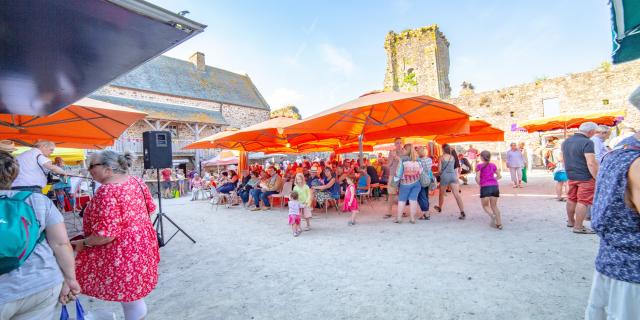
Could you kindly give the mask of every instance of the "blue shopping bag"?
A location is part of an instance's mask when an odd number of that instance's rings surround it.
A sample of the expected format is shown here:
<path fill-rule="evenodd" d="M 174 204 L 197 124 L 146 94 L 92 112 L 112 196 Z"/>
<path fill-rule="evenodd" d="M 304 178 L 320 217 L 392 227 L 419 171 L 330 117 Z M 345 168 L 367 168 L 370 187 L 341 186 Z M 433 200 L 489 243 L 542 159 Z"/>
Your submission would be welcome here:
<path fill-rule="evenodd" d="M 79 299 L 76 298 L 75 302 L 76 312 L 76 320 L 83 320 L 85 319 L 84 315 L 84 311 Z M 65 304 L 64 306 L 63 304 L 61 312 L 60 319 L 61 320 L 69 320 L 69 314 Z"/>

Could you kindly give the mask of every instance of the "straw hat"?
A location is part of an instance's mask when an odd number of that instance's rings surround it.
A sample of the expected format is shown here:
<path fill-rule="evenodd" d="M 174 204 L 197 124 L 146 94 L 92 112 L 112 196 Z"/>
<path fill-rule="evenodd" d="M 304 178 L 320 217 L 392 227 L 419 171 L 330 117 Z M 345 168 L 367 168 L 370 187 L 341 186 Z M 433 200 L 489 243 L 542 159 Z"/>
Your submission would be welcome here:
<path fill-rule="evenodd" d="M 16 149 L 14 142 L 10 140 L 0 140 L 0 151 L 2 151 L 10 153 L 14 152 Z"/>

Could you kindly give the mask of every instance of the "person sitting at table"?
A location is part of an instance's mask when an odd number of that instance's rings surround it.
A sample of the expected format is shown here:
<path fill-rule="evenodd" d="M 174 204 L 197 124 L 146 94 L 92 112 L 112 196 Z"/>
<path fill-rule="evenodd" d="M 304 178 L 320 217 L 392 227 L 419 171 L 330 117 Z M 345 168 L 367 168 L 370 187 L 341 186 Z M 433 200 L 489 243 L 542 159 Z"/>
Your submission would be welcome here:
<path fill-rule="evenodd" d="M 56 197 L 57 203 L 56 202 L 58 208 L 61 212 L 65 212 L 65 198 L 69 199 L 70 204 L 73 209 L 75 205 L 75 201 L 70 192 L 69 177 L 61 176 L 58 181 L 54 183 L 52 187 L 54 191 Z M 60 157 L 56 157 L 54 160 L 54 164 L 68 172 L 70 169 L 69 167 L 64 165 L 64 160 Z"/>
<path fill-rule="evenodd" d="M 464 182 L 462 183 L 467 186 L 468 182 L 467 176 L 472 170 L 472 168 L 470 163 L 468 159 L 466 158 L 465 158 L 464 154 L 460 153 L 459 155 L 458 153 L 458 159 L 460 163 L 460 172 L 459 179 Z"/>
<path fill-rule="evenodd" d="M 223 177 L 220 182 L 220 186 L 216 190 L 220 193 L 228 194 L 232 191 L 236 189 L 237 184 L 239 178 L 235 171 L 231 170 L 222 173 Z"/>
<path fill-rule="evenodd" d="M 260 182 L 260 173 L 256 171 L 253 171 L 243 179 L 243 183 L 238 187 L 238 194 L 242 201 L 245 206 L 249 205 L 250 197 L 250 193 Z M 248 173 L 248 169 L 242 172 L 244 173 Z"/>
<path fill-rule="evenodd" d="M 260 200 L 263 204 L 262 210 L 268 210 L 272 207 L 269 201 L 269 196 L 279 193 L 281 191 L 283 183 L 282 177 L 279 176 L 273 166 L 272 166 L 267 169 L 267 173 L 269 176 L 266 185 L 261 185 L 261 189 L 258 197 L 254 197 L 256 207 L 251 210 L 254 211 L 260 210 Z"/>
<path fill-rule="evenodd" d="M 371 178 L 368 174 L 368 167 L 361 167 L 358 172 L 359 172 L 359 176 L 357 182 L 357 190 L 356 194 L 358 195 L 363 194 L 368 194 L 372 179 Z"/>

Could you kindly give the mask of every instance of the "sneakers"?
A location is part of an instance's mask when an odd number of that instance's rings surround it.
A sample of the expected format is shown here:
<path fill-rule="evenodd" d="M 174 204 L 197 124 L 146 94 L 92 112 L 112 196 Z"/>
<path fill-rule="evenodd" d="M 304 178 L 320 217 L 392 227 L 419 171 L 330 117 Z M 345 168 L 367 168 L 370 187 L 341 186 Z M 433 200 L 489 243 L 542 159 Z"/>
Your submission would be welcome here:
<path fill-rule="evenodd" d="M 352 221 L 348 221 L 348 225 L 351 226 L 355 225 L 355 222 Z"/>
<path fill-rule="evenodd" d="M 305 227 L 304 231 L 309 231 L 312 229 L 308 226 L 306 227 Z"/>
<path fill-rule="evenodd" d="M 249 210 L 251 211 L 260 211 L 261 210 L 260 207 L 255 207 L 251 209 Z"/>
<path fill-rule="evenodd" d="M 267 211 L 271 209 L 271 207 L 266 207 L 266 206 L 262 208 L 263 211 Z"/>

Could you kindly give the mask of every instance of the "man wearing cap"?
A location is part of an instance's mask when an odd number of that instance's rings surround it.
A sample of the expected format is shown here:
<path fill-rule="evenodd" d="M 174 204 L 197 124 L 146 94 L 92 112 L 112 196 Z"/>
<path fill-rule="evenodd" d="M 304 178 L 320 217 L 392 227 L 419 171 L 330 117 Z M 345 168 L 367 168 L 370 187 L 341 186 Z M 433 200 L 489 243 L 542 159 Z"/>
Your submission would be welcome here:
<path fill-rule="evenodd" d="M 53 164 L 49 157 L 53 152 L 55 148 L 55 143 L 48 141 L 38 141 L 31 149 L 21 154 L 16 157 L 20 167 L 19 173 L 12 185 L 12 190 L 24 190 L 41 193 L 43 188 L 47 185 L 47 174 L 50 172 L 60 175 L 66 175 L 65 171 L 61 168 Z"/>
<path fill-rule="evenodd" d="M 602 125 L 597 127 L 595 135 L 591 139 L 594 144 L 594 149 L 596 160 L 600 163 L 604 155 L 609 151 L 606 145 L 605 141 L 609 138 L 611 131 L 609 127 Z"/>
<path fill-rule="evenodd" d="M 585 316 L 585 320 L 606 319 L 640 319 L 640 235 L 640 145 L 640 132 L 624 139 L 624 147 L 612 151 L 603 158 L 597 178 L 596 191 L 592 209 L 592 226 L 600 239 L 598 254 L 595 261 L 595 271 Z M 640 88 L 629 101 L 640 110 Z"/>
<path fill-rule="evenodd" d="M 595 134 L 598 127 L 594 122 L 586 122 L 580 125 L 577 133 L 567 139 L 562 145 L 562 151 L 565 168 L 569 181 L 568 199 L 566 207 L 568 219 L 567 227 L 573 228 L 573 233 L 586 234 L 593 234 L 593 231 L 583 226 L 587 211 L 588 206 L 592 205 L 595 188 L 595 178 L 598 173 L 598 162 L 595 157 L 594 144 L 590 139 Z"/>

